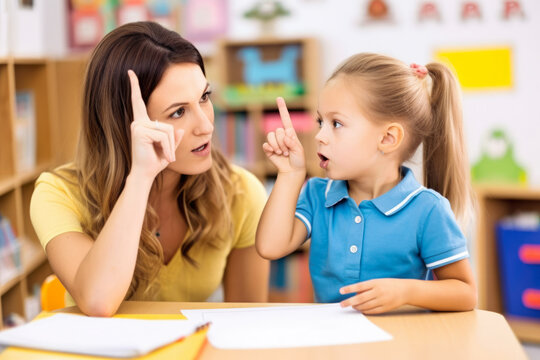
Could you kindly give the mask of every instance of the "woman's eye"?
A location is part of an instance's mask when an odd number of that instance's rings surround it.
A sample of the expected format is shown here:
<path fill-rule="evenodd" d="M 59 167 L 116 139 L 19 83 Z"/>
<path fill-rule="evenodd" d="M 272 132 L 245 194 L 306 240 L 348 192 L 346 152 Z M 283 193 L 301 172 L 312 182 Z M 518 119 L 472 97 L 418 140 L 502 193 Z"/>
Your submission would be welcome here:
<path fill-rule="evenodd" d="M 176 118 L 180 118 L 185 113 L 185 109 L 182 107 L 178 109 L 175 112 L 170 115 L 170 117 L 176 119 Z"/>
<path fill-rule="evenodd" d="M 338 128 L 344 126 L 339 122 L 334 120 L 333 123 L 334 128 Z"/>
<path fill-rule="evenodd" d="M 319 128 L 322 128 L 322 119 L 318 118 L 317 120 L 316 118 L 316 123 L 317 123 Z"/>
<path fill-rule="evenodd" d="M 209 100 L 211 92 L 212 91 L 207 91 L 202 95 L 201 100 L 201 102 L 205 102 Z"/>

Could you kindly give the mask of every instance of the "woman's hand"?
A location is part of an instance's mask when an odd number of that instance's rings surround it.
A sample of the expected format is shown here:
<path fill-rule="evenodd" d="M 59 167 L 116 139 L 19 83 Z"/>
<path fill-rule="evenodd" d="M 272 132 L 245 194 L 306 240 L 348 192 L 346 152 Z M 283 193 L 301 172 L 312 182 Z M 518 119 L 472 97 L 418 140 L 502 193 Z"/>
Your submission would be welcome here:
<path fill-rule="evenodd" d="M 350 306 L 366 314 L 377 314 L 386 312 L 394 309 L 406 304 L 406 284 L 403 279 L 381 278 L 360 282 L 340 288 L 340 294 L 345 294 L 356 293 L 356 294 L 340 303 L 342 307 Z"/>
<path fill-rule="evenodd" d="M 176 160 L 175 153 L 176 149 L 180 143 L 184 133 L 184 129 L 179 129 L 175 131 L 173 125 L 150 120 L 142 97 L 137 76 L 132 70 L 128 70 L 131 87 L 131 97 L 134 121 L 131 124 L 132 158 L 132 165 L 131 172 L 139 174 L 153 181 L 156 176 L 172 162 Z"/>
<path fill-rule="evenodd" d="M 284 99 L 279 96 L 276 100 L 283 126 L 283 128 L 279 128 L 274 132 L 267 133 L 267 141 L 263 145 L 263 149 L 266 155 L 277 168 L 280 173 L 284 173 L 298 171 L 305 171 L 305 162 L 304 151 L 302 146 L 293 127 Z"/>

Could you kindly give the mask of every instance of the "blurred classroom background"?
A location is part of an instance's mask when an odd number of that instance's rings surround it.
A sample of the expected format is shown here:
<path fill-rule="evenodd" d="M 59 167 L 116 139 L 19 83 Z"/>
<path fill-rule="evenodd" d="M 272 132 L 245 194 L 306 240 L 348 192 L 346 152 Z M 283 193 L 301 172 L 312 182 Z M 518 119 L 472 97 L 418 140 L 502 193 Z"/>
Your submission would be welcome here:
<path fill-rule="evenodd" d="M 265 133 L 279 125 L 274 98 L 284 96 L 291 110 L 293 121 L 308 154 L 308 176 L 324 176 L 318 165 L 313 138 L 318 91 L 336 66 L 347 57 L 358 52 L 377 52 L 396 57 L 407 63 L 446 62 L 455 72 L 462 88 L 465 131 L 473 181 L 478 200 L 478 216 L 474 219 L 475 231 L 468 235 L 479 292 L 479 308 L 503 313 L 532 358 L 540 355 L 540 312 L 540 140 L 540 41 L 534 40 L 540 33 L 540 2 L 535 0 L 430 1 L 410 0 L 282 0 L 0 0 L 0 202 L 0 328 L 32 319 L 40 310 L 39 292 L 43 281 L 51 272 L 29 220 L 28 209 L 34 181 L 41 172 L 71 160 L 77 141 L 81 101 L 81 89 L 86 63 L 93 47 L 110 30 L 129 21 L 152 20 L 178 32 L 197 46 L 205 59 L 208 78 L 214 89 L 213 99 L 216 115 L 216 143 L 232 161 L 248 168 L 270 189 L 275 173 L 260 149 Z M 308 268 L 308 247 L 272 263 L 271 300 L 281 302 L 309 302 L 313 300 Z M 421 165 L 415 156 L 410 165 L 419 177 Z"/>

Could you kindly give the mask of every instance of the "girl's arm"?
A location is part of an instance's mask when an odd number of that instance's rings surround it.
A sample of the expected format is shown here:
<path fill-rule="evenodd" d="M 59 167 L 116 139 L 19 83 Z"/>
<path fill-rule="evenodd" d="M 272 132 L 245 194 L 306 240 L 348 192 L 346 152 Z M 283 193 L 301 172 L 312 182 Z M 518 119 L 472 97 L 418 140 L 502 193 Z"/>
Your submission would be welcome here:
<path fill-rule="evenodd" d="M 433 270 L 438 280 L 430 281 L 415 281 L 411 283 L 407 292 L 407 303 L 413 305 L 441 311 L 455 310 L 460 311 L 472 310 L 477 305 L 477 292 L 476 285 L 468 259 L 464 259 Z"/>
<path fill-rule="evenodd" d="M 268 302 L 269 262 L 261 258 L 257 253 L 254 246 L 243 248 L 233 249 L 228 257 L 224 278 L 224 289 L 225 301 L 230 302 Z"/>
<path fill-rule="evenodd" d="M 124 188 L 102 230 L 95 240 L 84 234 L 71 232 L 58 235 L 49 242 L 46 248 L 49 261 L 54 271 L 84 313 L 94 316 L 108 316 L 113 315 L 124 298 L 133 277 L 141 233 L 149 195 L 155 176 L 171 162 L 175 160 L 175 151 L 181 140 L 183 130 L 174 131 L 172 125 L 153 122 L 149 120 L 140 91 L 137 76 L 129 70 L 132 93 L 132 103 L 134 120 L 131 125 L 132 147 L 132 167 Z"/>
<path fill-rule="evenodd" d="M 434 270 L 437 280 L 393 279 L 387 278 L 370 280 L 346 286 L 340 289 L 341 294 L 357 293 L 351 297 L 341 302 L 342 307 L 351 306 L 367 314 L 376 314 L 386 312 L 406 304 L 417 306 L 438 311 L 464 311 L 471 310 L 476 306 L 477 300 L 476 286 L 468 259 L 464 259 Z"/>
<path fill-rule="evenodd" d="M 275 259 L 283 257 L 298 248 L 305 239 L 307 231 L 303 223 L 294 216 L 298 197 L 306 176 L 305 161 L 303 149 L 294 129 L 283 98 L 278 98 L 277 103 L 284 129 L 279 127 L 275 132 L 270 132 L 267 136 L 267 142 L 263 144 L 263 149 L 266 155 L 278 169 L 277 179 L 260 219 L 256 235 L 256 249 L 262 257 L 269 259 Z"/>

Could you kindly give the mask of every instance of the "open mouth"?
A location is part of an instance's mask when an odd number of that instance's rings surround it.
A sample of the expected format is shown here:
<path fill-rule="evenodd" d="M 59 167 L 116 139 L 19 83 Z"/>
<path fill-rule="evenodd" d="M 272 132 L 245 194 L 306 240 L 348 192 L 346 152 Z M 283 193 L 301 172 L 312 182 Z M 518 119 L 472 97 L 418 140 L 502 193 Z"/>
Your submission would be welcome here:
<path fill-rule="evenodd" d="M 204 144 L 199 147 L 192 150 L 190 151 L 195 152 L 200 152 L 206 150 L 209 144 L 210 143 L 206 143 Z"/>
<path fill-rule="evenodd" d="M 326 169 L 328 165 L 329 161 L 329 159 L 327 157 L 320 153 L 318 153 L 318 155 L 321 161 L 320 162 L 320 167 L 324 169 Z"/>

